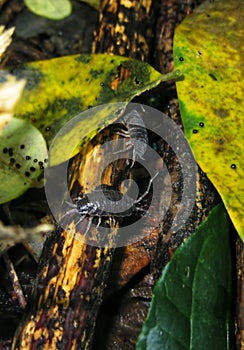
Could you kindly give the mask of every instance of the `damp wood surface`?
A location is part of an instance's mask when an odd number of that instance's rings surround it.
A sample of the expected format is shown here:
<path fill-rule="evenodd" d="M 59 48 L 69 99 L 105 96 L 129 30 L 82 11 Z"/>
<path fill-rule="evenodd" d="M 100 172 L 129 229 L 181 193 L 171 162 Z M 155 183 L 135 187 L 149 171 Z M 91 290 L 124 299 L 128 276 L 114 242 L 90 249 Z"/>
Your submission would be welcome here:
<path fill-rule="evenodd" d="M 65 229 L 59 228 L 49 236 L 46 242 L 40 263 L 41 267 L 36 282 L 35 291 L 30 301 L 31 309 L 24 318 L 15 336 L 14 349 L 33 349 L 37 348 L 50 349 L 91 349 L 91 343 L 96 317 L 106 283 L 113 254 L 113 250 L 108 243 L 107 247 L 101 248 L 87 244 L 84 236 L 86 228 L 84 224 L 84 232 L 78 232 L 74 220 L 68 221 Z M 94 184 L 99 183 L 97 168 L 103 166 L 102 162 L 104 158 L 89 157 L 89 150 L 93 147 L 89 144 L 71 161 L 70 170 L 69 190 L 76 197 L 80 195 L 83 187 L 89 192 L 89 188 L 94 188 Z M 103 179 L 105 184 L 111 185 L 112 172 L 109 168 Z M 95 147 L 99 148 L 102 143 L 102 139 L 98 137 Z M 111 232 L 110 242 L 116 234 L 116 227 Z M 96 227 L 90 229 L 96 231 Z"/>

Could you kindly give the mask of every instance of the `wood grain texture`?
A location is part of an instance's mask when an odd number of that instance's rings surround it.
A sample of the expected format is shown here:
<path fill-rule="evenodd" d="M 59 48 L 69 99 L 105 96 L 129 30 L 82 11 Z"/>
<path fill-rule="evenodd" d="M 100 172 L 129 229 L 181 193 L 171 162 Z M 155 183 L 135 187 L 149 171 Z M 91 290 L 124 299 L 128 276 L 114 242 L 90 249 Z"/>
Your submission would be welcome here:
<path fill-rule="evenodd" d="M 99 27 L 95 35 L 95 39 L 93 45 L 93 53 L 105 52 L 133 58 L 148 62 L 151 56 L 154 42 L 154 32 L 156 17 L 156 12 L 158 5 L 158 1 L 146 0 L 142 0 L 138 1 L 134 0 L 107 0 L 101 2 L 101 6 L 99 22 Z"/>

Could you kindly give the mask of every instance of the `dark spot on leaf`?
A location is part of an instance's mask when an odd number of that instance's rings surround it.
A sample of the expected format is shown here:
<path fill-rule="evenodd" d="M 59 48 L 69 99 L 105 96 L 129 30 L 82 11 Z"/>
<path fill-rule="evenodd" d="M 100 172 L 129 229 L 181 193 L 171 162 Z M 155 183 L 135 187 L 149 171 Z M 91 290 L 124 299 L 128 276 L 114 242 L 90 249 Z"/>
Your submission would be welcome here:
<path fill-rule="evenodd" d="M 26 177 L 30 177 L 30 172 L 26 171 L 25 174 Z"/>
<path fill-rule="evenodd" d="M 204 123 L 202 122 L 200 122 L 199 125 L 200 127 L 204 127 Z"/>
<path fill-rule="evenodd" d="M 81 54 L 79 57 L 75 58 L 75 61 L 82 63 L 89 63 L 91 59 L 91 57 L 92 56 L 88 55 Z"/>
<path fill-rule="evenodd" d="M 193 133 L 196 134 L 198 133 L 198 130 L 197 129 L 193 129 Z"/>
<path fill-rule="evenodd" d="M 47 163 L 48 161 L 48 159 L 46 157 L 44 160 L 44 163 Z"/>
<path fill-rule="evenodd" d="M 3 148 L 3 153 L 6 154 L 8 152 L 8 148 L 4 147 L 6 148 Z"/>
<path fill-rule="evenodd" d="M 221 108 L 217 109 L 215 109 L 213 110 L 216 115 L 221 118 L 225 118 L 228 117 L 229 113 L 229 111 L 225 109 Z"/>
<path fill-rule="evenodd" d="M 36 163 L 39 161 L 36 159 L 34 159 L 33 162 Z"/>
<path fill-rule="evenodd" d="M 184 58 L 183 57 L 179 57 L 179 61 L 183 62 L 184 60 Z"/>
<path fill-rule="evenodd" d="M 71 76 L 68 81 L 72 83 L 74 80 L 75 82 L 75 76 Z"/>
<path fill-rule="evenodd" d="M 10 163 L 13 163 L 11 164 L 15 163 L 15 159 L 14 158 L 10 158 Z"/>
<path fill-rule="evenodd" d="M 225 142 L 223 138 L 220 138 L 215 141 L 220 145 L 223 145 Z"/>
<path fill-rule="evenodd" d="M 17 169 L 20 169 L 21 167 L 22 166 L 18 163 L 15 164 L 17 165 L 15 165 Z"/>
<path fill-rule="evenodd" d="M 44 169 L 44 166 L 42 161 L 40 161 L 38 162 L 40 169 Z"/>
<path fill-rule="evenodd" d="M 98 70 L 92 69 L 90 71 L 90 76 L 91 74 L 92 78 L 97 78 L 104 73 L 104 70 L 102 69 Z"/>
<path fill-rule="evenodd" d="M 88 108 L 89 109 L 93 108 L 93 106 L 91 105 L 89 105 Z"/>
<path fill-rule="evenodd" d="M 25 158 L 26 160 L 30 160 L 31 158 L 31 157 L 27 155 Z"/>
<path fill-rule="evenodd" d="M 50 131 L 51 130 L 51 126 L 47 126 L 45 129 L 46 131 Z"/>
<path fill-rule="evenodd" d="M 137 85 L 141 83 L 140 82 L 137 78 L 137 76 L 134 80 Z"/>
<path fill-rule="evenodd" d="M 205 87 L 203 86 L 205 85 L 201 85 L 201 88 Z"/>
<path fill-rule="evenodd" d="M 234 169 L 236 169 L 237 165 L 236 167 L 236 164 L 232 163 L 234 164 L 231 164 L 231 168 Z"/>
<path fill-rule="evenodd" d="M 9 148 L 8 152 L 10 157 L 13 156 L 13 148 Z"/>
<path fill-rule="evenodd" d="M 110 62 L 110 63 L 114 63 L 114 59 L 113 58 Z"/>
<path fill-rule="evenodd" d="M 101 88 L 102 87 L 105 85 L 102 81 L 100 84 Z"/>
<path fill-rule="evenodd" d="M 30 167 L 30 171 L 34 172 L 35 170 L 36 172 L 36 168 L 34 167 Z"/>
<path fill-rule="evenodd" d="M 213 73 L 209 73 L 209 76 L 215 81 L 217 81 L 218 80 Z"/>
<path fill-rule="evenodd" d="M 33 117 L 30 119 L 32 123 L 35 123 L 36 122 L 36 118 L 34 117 Z"/>
<path fill-rule="evenodd" d="M 23 143 L 21 146 L 20 144 L 20 149 L 24 149 L 25 147 L 25 145 Z"/>
<path fill-rule="evenodd" d="M 202 52 L 200 51 L 198 51 L 198 55 L 201 56 L 202 54 Z"/>

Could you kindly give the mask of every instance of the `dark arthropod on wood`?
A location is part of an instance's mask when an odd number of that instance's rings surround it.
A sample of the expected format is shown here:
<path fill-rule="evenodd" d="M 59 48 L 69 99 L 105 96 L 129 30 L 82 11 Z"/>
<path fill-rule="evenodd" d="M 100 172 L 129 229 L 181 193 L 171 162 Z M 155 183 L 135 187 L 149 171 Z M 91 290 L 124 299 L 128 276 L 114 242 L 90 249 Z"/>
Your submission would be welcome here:
<path fill-rule="evenodd" d="M 147 130 L 142 117 L 141 118 L 141 113 L 145 113 L 145 109 L 144 109 L 143 105 L 140 105 L 140 113 L 135 107 L 130 111 L 124 115 L 123 115 L 121 119 L 121 123 L 126 127 L 126 130 L 119 130 L 118 135 L 128 138 L 128 141 L 126 142 L 126 146 L 125 150 L 116 151 L 119 153 L 132 149 L 133 151 L 133 155 L 132 157 L 133 161 L 131 167 L 132 167 L 137 159 L 144 159 L 143 157 L 147 149 L 148 143 L 148 137 Z"/>
<path fill-rule="evenodd" d="M 153 181 L 159 173 L 157 172 L 149 181 L 146 191 L 136 199 L 133 198 L 108 185 L 100 185 L 95 190 L 88 194 L 75 198 L 73 203 L 66 201 L 66 203 L 71 209 L 67 210 L 61 220 L 61 225 L 64 218 L 66 220 L 74 215 L 78 215 L 78 219 L 75 224 L 78 225 L 86 218 L 88 219 L 88 225 L 86 229 L 86 233 L 88 231 L 91 225 L 93 218 L 97 218 L 97 228 L 101 223 L 103 218 L 112 221 L 121 218 L 139 214 L 143 216 L 146 212 L 143 203 L 144 198 L 149 194 Z"/>

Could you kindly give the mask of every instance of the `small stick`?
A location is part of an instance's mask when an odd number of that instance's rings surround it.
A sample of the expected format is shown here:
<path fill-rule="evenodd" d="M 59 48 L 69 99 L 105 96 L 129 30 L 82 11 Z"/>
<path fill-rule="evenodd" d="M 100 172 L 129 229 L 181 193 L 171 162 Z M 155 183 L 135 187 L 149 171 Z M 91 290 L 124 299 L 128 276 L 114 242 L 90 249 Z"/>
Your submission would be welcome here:
<path fill-rule="evenodd" d="M 4 253 L 3 255 L 4 261 L 6 265 L 7 271 L 12 282 L 14 293 L 13 291 L 13 296 L 17 298 L 20 306 L 23 310 L 26 306 L 26 302 L 27 303 L 23 293 L 23 291 L 16 272 L 13 264 L 9 258 L 7 253 Z"/>

